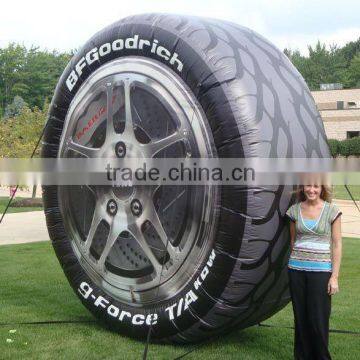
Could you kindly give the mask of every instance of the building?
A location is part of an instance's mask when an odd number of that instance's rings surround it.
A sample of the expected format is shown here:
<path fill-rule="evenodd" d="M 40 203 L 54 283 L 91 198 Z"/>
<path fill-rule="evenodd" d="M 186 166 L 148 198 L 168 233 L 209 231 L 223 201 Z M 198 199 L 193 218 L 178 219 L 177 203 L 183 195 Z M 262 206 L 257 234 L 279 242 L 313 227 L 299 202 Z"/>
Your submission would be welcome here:
<path fill-rule="evenodd" d="M 319 111 L 323 120 L 326 133 L 328 139 L 336 139 L 341 140 L 357 136 L 360 136 L 360 89 L 337 89 L 335 90 L 327 90 L 313 91 L 312 94 Z"/>

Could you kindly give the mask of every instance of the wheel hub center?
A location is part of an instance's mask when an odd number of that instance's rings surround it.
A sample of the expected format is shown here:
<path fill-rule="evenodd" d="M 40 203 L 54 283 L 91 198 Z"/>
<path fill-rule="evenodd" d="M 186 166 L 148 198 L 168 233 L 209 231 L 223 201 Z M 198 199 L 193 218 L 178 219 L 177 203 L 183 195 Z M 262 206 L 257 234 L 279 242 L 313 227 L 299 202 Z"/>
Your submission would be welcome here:
<path fill-rule="evenodd" d="M 114 186 L 112 190 L 115 196 L 120 200 L 124 201 L 130 198 L 133 194 L 135 189 L 134 186 Z"/>
<path fill-rule="evenodd" d="M 115 146 L 115 153 L 118 158 L 124 158 L 126 154 L 126 146 L 124 142 L 120 141 Z"/>

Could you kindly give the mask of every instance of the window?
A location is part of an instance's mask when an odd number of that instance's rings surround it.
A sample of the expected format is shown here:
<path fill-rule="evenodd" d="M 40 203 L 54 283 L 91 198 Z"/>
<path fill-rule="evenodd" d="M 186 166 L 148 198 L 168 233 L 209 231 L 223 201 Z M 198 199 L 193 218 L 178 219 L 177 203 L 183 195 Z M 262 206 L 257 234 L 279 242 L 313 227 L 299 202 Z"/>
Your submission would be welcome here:
<path fill-rule="evenodd" d="M 359 137 L 360 135 L 360 131 L 347 131 L 347 139 L 349 139 L 355 137 Z"/>
<path fill-rule="evenodd" d="M 351 101 L 349 102 L 348 103 L 348 108 L 356 108 L 356 102 Z"/>
<path fill-rule="evenodd" d="M 337 110 L 343 110 L 344 108 L 344 101 L 337 101 Z"/>

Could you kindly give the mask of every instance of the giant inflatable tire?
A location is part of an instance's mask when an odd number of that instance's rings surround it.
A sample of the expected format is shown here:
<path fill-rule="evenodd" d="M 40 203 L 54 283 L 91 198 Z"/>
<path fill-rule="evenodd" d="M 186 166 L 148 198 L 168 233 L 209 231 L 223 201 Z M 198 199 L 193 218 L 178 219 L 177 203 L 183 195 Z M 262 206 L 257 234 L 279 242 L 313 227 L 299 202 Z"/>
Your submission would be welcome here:
<path fill-rule="evenodd" d="M 246 28 L 216 20 L 158 14 L 149 14 L 129 17 L 109 26 L 92 37 L 71 61 L 62 75 L 53 98 L 43 146 L 43 157 L 84 157 L 132 156 L 140 149 L 149 157 L 181 157 L 189 153 L 195 157 L 330 157 L 322 122 L 305 82 L 286 57 L 263 37 Z M 292 200 L 288 186 L 251 187 L 247 186 L 174 186 L 127 188 L 46 186 L 44 190 L 44 201 L 48 230 L 59 261 L 72 287 L 83 303 L 95 316 L 120 333 L 144 339 L 151 325 L 152 338 L 177 342 L 194 342 L 235 327 L 243 328 L 258 323 L 284 307 L 289 301 L 286 265 L 289 247 L 288 231 L 283 215 Z"/>

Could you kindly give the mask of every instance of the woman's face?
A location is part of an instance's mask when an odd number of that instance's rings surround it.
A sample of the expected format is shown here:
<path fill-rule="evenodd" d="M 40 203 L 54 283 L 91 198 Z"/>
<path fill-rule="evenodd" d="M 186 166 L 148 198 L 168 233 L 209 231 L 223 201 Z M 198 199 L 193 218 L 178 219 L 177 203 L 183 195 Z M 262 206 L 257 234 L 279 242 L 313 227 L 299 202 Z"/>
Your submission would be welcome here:
<path fill-rule="evenodd" d="M 304 193 L 307 199 L 312 200 L 317 200 L 319 197 L 320 199 L 321 189 L 321 185 L 304 185 Z"/>

